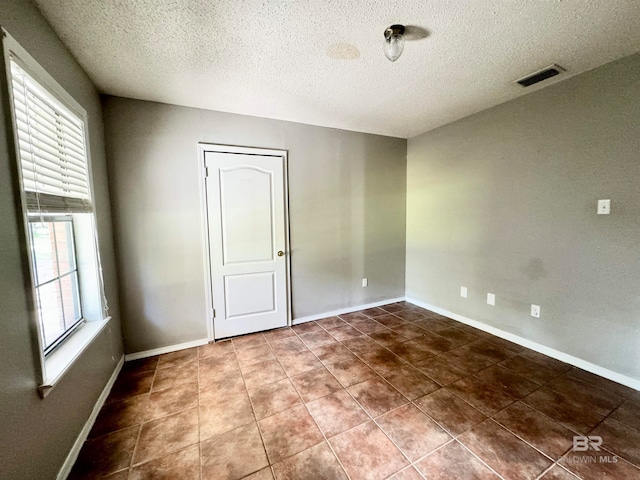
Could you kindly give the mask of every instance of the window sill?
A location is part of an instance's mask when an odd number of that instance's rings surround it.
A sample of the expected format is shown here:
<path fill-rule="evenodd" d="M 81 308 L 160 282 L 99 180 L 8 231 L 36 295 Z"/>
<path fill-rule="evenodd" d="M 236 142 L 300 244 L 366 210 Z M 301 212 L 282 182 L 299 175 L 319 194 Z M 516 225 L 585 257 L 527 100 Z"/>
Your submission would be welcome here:
<path fill-rule="evenodd" d="M 44 383 L 38 386 L 38 391 L 41 397 L 45 398 L 67 372 L 76 361 L 102 331 L 112 318 L 108 317 L 100 321 L 93 321 L 87 322 L 83 325 L 67 339 L 53 352 L 44 360 Z"/>

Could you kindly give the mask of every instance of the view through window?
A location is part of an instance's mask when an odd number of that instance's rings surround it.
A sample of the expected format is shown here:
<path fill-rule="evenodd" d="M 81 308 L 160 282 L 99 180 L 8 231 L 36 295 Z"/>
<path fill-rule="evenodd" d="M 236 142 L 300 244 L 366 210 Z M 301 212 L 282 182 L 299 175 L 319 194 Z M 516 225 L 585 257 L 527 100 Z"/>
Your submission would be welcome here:
<path fill-rule="evenodd" d="M 29 233 L 31 238 L 34 275 L 35 281 L 38 313 L 45 351 L 52 347 L 82 320 L 78 282 L 78 274 L 74 243 L 73 221 L 71 217 L 57 217 L 52 218 L 33 218 L 29 224 Z"/>

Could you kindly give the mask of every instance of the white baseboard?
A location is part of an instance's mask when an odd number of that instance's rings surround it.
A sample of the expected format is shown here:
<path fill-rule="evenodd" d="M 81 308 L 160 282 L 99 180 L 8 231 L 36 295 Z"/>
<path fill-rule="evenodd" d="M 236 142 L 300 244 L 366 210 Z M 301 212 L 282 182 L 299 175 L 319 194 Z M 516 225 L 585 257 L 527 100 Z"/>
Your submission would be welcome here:
<path fill-rule="evenodd" d="M 124 363 L 124 356 L 122 356 L 97 401 L 89 417 L 66 458 L 57 476 L 57 480 L 65 480 L 69 475 L 88 436 L 96 420 L 98 415 L 106 400 L 121 370 Z"/>
<path fill-rule="evenodd" d="M 343 314 L 350 313 L 366 309 L 403 301 L 405 300 L 405 297 L 397 297 L 363 305 L 336 310 L 319 314 L 302 317 L 293 319 L 293 325 L 326 318 Z"/>
<path fill-rule="evenodd" d="M 327 312 L 320 314 L 293 319 L 292 324 L 294 325 L 324 318 L 357 311 L 365 309 L 384 305 L 397 302 L 404 301 L 405 297 L 398 297 L 368 304 Z M 205 338 L 199 340 L 138 352 L 125 355 L 125 361 L 135 360 L 176 351 L 205 345 L 209 343 L 209 339 Z"/>
<path fill-rule="evenodd" d="M 640 390 L 640 380 L 605 368 L 574 356 L 527 339 L 466 317 L 429 304 L 408 298 L 407 297 L 406 301 L 413 304 L 451 318 L 460 322 L 535 351 L 600 376 L 629 387 L 636 390 Z"/>
<path fill-rule="evenodd" d="M 201 346 L 205 345 L 209 343 L 209 339 L 207 338 L 197 340 L 158 348 L 134 353 L 125 355 L 125 361 L 135 360 L 172 352 L 185 349 Z"/>

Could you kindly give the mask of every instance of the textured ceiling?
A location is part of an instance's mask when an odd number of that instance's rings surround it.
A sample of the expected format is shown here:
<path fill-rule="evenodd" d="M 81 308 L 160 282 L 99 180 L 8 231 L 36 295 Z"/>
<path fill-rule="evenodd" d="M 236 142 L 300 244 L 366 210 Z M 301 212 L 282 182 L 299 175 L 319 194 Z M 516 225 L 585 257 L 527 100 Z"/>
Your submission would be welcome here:
<path fill-rule="evenodd" d="M 35 0 L 42 12 L 102 92 L 114 95 L 408 138 L 640 50 L 640 0 L 388 0 Z M 401 59 L 391 64 L 383 54 L 384 29 L 395 22 L 413 26 L 413 40 L 407 42 Z M 512 81 L 555 62 L 567 69 L 567 73 L 526 90 Z"/>

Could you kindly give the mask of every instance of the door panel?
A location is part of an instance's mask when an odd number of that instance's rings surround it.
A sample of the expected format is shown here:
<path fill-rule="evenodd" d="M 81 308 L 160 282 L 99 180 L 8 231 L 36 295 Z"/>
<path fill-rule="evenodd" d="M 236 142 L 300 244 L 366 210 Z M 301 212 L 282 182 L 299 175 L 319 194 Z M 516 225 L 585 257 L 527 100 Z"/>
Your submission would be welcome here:
<path fill-rule="evenodd" d="M 208 173 L 206 184 L 212 294 L 215 310 L 214 335 L 217 339 L 285 326 L 288 322 L 288 264 L 286 255 L 278 256 L 279 251 L 286 252 L 286 197 L 284 177 L 284 157 L 276 156 L 205 152 L 205 163 Z"/>
<path fill-rule="evenodd" d="M 246 315 L 268 313 L 274 312 L 277 303 L 276 300 L 275 277 L 274 272 L 267 272 L 263 273 L 259 273 L 240 275 L 225 276 L 225 290 L 226 296 L 225 301 L 227 313 L 227 318 L 231 319 L 235 317 L 240 317 Z M 242 292 L 252 292 L 252 296 L 243 295 Z"/>
<path fill-rule="evenodd" d="M 221 204 L 223 247 L 223 256 L 225 265 L 232 263 L 241 263 L 255 261 L 273 261 L 274 253 L 273 249 L 275 224 L 273 203 L 275 199 L 273 189 L 273 173 L 249 167 L 219 169 Z"/>

